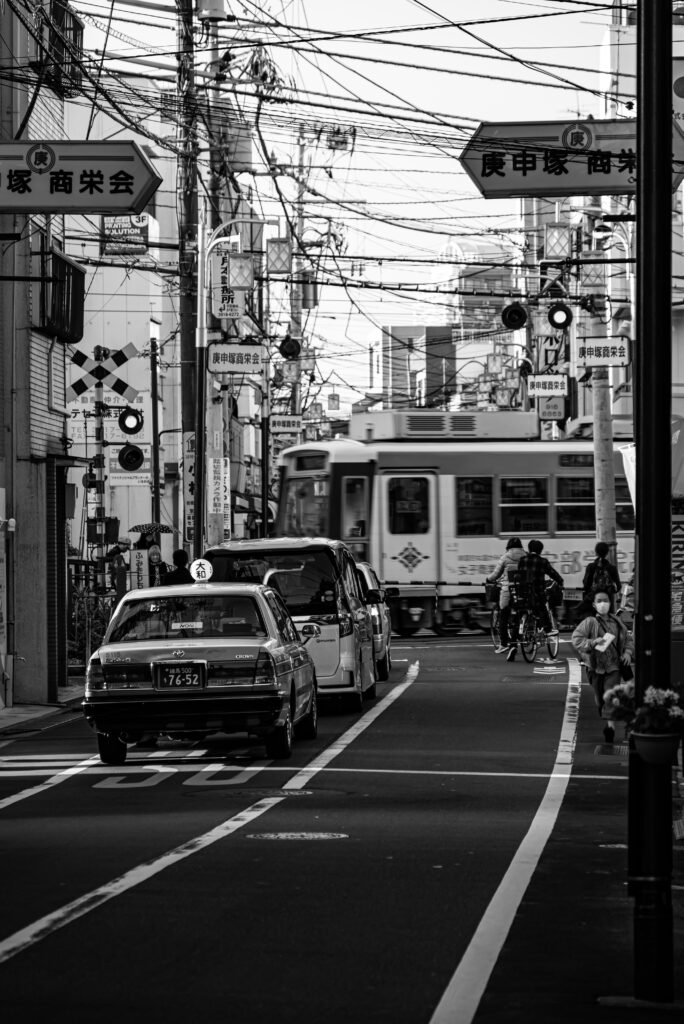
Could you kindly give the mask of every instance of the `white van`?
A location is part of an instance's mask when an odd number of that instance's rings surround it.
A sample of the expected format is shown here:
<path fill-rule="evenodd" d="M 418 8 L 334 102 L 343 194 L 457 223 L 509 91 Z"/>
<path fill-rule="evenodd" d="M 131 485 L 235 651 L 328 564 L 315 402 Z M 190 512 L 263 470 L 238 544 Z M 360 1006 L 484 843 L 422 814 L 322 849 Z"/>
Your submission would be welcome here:
<path fill-rule="evenodd" d="M 315 663 L 319 695 L 346 695 L 356 708 L 361 709 L 364 698 L 373 699 L 376 694 L 376 671 L 373 644 L 372 622 L 369 605 L 380 598 L 372 591 L 363 596 L 353 556 L 347 546 L 341 541 L 318 538 L 269 538 L 261 540 L 232 541 L 209 549 L 203 555 L 213 566 L 212 582 L 263 582 L 281 594 L 296 625 L 311 622 L 319 624 L 321 635 L 309 641 L 308 649 Z"/>

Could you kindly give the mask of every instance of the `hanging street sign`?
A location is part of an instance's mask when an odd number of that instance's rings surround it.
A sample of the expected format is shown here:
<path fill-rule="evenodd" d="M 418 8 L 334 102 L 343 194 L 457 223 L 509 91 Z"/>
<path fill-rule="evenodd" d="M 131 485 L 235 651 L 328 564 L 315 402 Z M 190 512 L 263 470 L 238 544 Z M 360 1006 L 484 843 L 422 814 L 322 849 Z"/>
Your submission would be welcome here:
<path fill-rule="evenodd" d="M 271 414 L 270 419 L 270 432 L 273 434 L 295 434 L 301 432 L 302 426 L 302 415 Z"/>
<path fill-rule="evenodd" d="M 567 374 L 530 374 L 527 379 L 529 398 L 547 397 L 551 395 L 557 396 L 558 395 L 565 396 L 568 392 L 568 378 Z"/>
<path fill-rule="evenodd" d="M 0 142 L 0 211 L 10 212 L 89 213 L 111 214 L 129 212 L 141 214 L 162 181 L 149 159 L 133 140 L 124 140 L 115 142 L 50 140 L 37 142 Z"/>
<path fill-rule="evenodd" d="M 627 366 L 631 363 L 630 338 L 625 335 L 599 337 L 593 336 L 577 338 L 577 347 L 576 362 L 586 367 L 621 366 Z"/>
<path fill-rule="evenodd" d="M 505 123 L 481 122 L 461 154 L 460 159 L 464 169 L 485 198 L 627 194 L 636 192 L 636 119 L 615 120 L 600 120 Z M 673 120 L 673 171 L 672 188 L 674 192 L 684 178 L 684 134 Z"/>
<path fill-rule="evenodd" d="M 210 343 L 207 350 L 207 369 L 212 372 L 251 374 L 261 373 L 265 366 L 264 345 L 247 345 L 232 343 Z"/>

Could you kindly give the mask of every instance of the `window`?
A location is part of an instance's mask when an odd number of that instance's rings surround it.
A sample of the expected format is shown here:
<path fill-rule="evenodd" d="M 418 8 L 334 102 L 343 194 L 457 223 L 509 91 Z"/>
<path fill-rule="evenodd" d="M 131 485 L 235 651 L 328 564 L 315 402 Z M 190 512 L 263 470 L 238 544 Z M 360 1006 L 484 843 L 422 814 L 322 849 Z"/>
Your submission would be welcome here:
<path fill-rule="evenodd" d="M 494 532 L 493 521 L 492 486 L 492 477 L 461 477 L 456 480 L 456 532 L 458 536 L 492 536 Z"/>
<path fill-rule="evenodd" d="M 33 327 L 66 343 L 77 343 L 83 336 L 83 313 L 84 309 L 85 269 L 74 260 L 64 254 L 55 246 L 49 247 L 47 232 L 39 228 L 35 236 L 33 271 L 34 276 Z"/>
<path fill-rule="evenodd" d="M 65 0 L 48 0 L 43 6 L 47 15 L 42 22 L 42 38 L 39 42 L 37 60 L 31 62 L 31 66 L 42 75 L 42 80 L 58 95 L 63 98 L 78 95 L 81 91 L 82 82 L 83 40 L 84 25 L 71 9 Z"/>
<path fill-rule="evenodd" d="M 544 478 L 501 478 L 501 533 L 548 533 L 548 480 Z"/>
<path fill-rule="evenodd" d="M 266 597 L 276 620 L 277 627 L 283 639 L 287 642 L 299 642 L 299 636 L 290 616 L 281 599 L 276 595 L 267 594 Z"/>
<path fill-rule="evenodd" d="M 365 477 L 344 477 L 342 481 L 342 520 L 341 525 L 343 538 L 356 538 L 365 537 L 367 533 L 368 509 L 367 491 L 368 481 Z"/>
<path fill-rule="evenodd" d="M 419 477 L 395 477 L 388 480 L 388 523 L 390 534 L 426 534 L 430 528 L 429 483 L 427 478 Z"/>
<path fill-rule="evenodd" d="M 615 485 L 616 523 L 617 530 L 633 531 L 635 528 L 635 517 L 628 485 L 625 478 L 616 478 Z"/>
<path fill-rule="evenodd" d="M 595 529 L 595 506 L 594 483 L 593 477 L 557 477 L 556 525 L 557 531 L 570 532 L 588 532 L 593 533 Z"/>
<path fill-rule="evenodd" d="M 298 479 L 291 479 L 286 482 L 284 493 L 284 515 L 283 532 L 285 536 L 329 536 L 329 483 L 327 477 L 319 479 L 306 477 Z"/>

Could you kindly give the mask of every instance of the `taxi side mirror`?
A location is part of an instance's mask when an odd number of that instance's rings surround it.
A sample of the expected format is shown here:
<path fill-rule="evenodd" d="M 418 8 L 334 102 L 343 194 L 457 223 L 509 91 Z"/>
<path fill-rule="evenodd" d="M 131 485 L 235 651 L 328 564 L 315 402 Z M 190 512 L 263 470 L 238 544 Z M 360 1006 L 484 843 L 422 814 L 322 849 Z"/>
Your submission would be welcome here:
<path fill-rule="evenodd" d="M 378 604 L 383 602 L 383 597 L 380 591 L 375 589 L 369 589 L 365 595 L 364 601 L 366 605 L 374 604 Z"/>

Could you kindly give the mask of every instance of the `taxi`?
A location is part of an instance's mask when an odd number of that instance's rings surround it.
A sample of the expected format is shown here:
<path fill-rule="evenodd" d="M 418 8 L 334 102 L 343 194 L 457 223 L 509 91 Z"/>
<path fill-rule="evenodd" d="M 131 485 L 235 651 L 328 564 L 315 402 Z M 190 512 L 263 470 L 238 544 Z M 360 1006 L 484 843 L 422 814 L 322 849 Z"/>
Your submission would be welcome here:
<path fill-rule="evenodd" d="M 307 641 L 320 635 L 320 628 L 311 622 L 297 629 L 279 593 L 264 585 L 195 583 L 134 590 L 124 596 L 115 611 L 100 645 L 87 664 L 83 713 L 96 734 L 100 758 L 104 764 L 124 764 L 128 745 L 145 737 L 165 735 L 200 740 L 212 732 L 245 732 L 263 737 L 269 758 L 289 758 L 295 734 L 312 740 L 318 732 L 317 682 L 314 663 L 307 649 Z"/>

